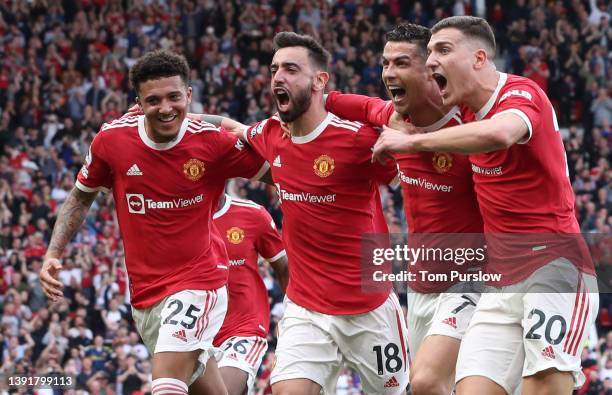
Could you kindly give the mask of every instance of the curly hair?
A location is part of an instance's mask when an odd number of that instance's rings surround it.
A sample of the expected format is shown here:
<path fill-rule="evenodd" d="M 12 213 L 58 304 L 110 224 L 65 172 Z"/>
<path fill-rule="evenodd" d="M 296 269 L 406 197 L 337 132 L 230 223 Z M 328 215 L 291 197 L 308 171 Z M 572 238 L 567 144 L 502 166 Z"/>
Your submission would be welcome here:
<path fill-rule="evenodd" d="M 182 56 L 166 50 L 157 50 L 146 54 L 139 59 L 130 70 L 129 75 L 129 80 L 132 87 L 138 92 L 141 83 L 146 81 L 176 76 L 180 77 L 187 86 L 188 83 L 190 70 L 186 59 Z"/>

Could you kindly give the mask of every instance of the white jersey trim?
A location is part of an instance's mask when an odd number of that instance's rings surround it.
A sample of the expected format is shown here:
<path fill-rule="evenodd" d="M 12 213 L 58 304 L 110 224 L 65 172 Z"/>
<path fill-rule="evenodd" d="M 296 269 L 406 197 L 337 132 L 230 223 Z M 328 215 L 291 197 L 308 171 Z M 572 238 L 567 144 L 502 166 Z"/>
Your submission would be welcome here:
<path fill-rule="evenodd" d="M 432 132 L 437 131 L 440 129 L 456 116 L 459 111 L 459 107 L 455 105 L 452 109 L 441 118 L 439 120 L 432 124 L 423 128 L 424 132 Z M 458 122 L 461 124 L 461 121 Z"/>
<path fill-rule="evenodd" d="M 100 130 L 101 132 L 106 131 L 111 129 L 129 127 L 136 127 L 137 125 L 137 120 L 135 119 L 132 121 L 119 122 L 115 123 L 113 120 L 113 123 L 106 123 L 102 126 Z"/>
<path fill-rule="evenodd" d="M 96 187 L 94 188 L 88 187 L 83 184 L 78 180 L 76 180 L 75 185 L 78 189 L 84 192 L 90 193 L 97 192 L 101 191 L 105 193 L 109 193 L 110 191 L 111 190 L 103 186 Z"/>
<path fill-rule="evenodd" d="M 233 199 L 232 204 L 239 207 L 244 207 L 248 208 L 257 209 L 257 210 L 261 209 L 261 206 L 253 202 L 247 201 L 238 201 L 237 199 Z"/>
<path fill-rule="evenodd" d="M 176 138 L 169 142 L 165 143 L 158 143 L 151 140 L 147 134 L 145 126 L 145 119 L 144 115 L 138 116 L 138 132 L 141 139 L 144 144 L 149 147 L 156 150 L 167 150 L 172 148 L 178 144 L 182 139 L 184 135 L 189 124 L 188 118 L 185 118 L 182 123 Z"/>
<path fill-rule="evenodd" d="M 527 144 L 530 140 L 533 134 L 532 125 L 527 115 L 521 110 L 512 108 L 513 109 L 508 109 L 501 112 L 495 114 L 492 118 L 499 116 L 506 113 L 511 113 L 516 115 L 520 117 L 524 121 L 528 128 L 528 135 L 515 143 L 518 144 Z"/>
<path fill-rule="evenodd" d="M 249 205 L 258 208 L 263 207 L 253 201 L 247 199 L 243 199 L 235 197 L 234 196 L 232 204 L 241 205 Z"/>
<path fill-rule="evenodd" d="M 226 199 L 224 205 L 218 210 L 213 214 L 213 220 L 218 218 L 225 214 L 229 209 L 231 205 L 232 201 L 232 197 L 230 195 L 226 194 L 225 193 L 225 197 Z"/>
<path fill-rule="evenodd" d="M 487 102 L 476 114 L 476 120 L 482 120 L 487 115 L 495 103 L 501 89 L 505 84 L 507 80 L 507 74 L 499 72 L 499 79 L 495 90 Z"/>
<path fill-rule="evenodd" d="M 256 126 L 250 126 L 248 127 L 243 129 L 242 134 L 242 138 L 241 140 L 247 144 L 250 144 L 248 137 L 248 131 L 252 129 L 252 128 Z"/>
<path fill-rule="evenodd" d="M 331 121 L 335 116 L 333 113 L 329 112 L 325 118 L 314 130 L 303 136 L 291 136 L 292 142 L 296 144 L 305 144 L 310 142 L 316 139 L 327 127 Z"/>
<path fill-rule="evenodd" d="M 275 261 L 285 256 L 286 256 L 286 252 L 284 248 L 283 250 L 282 250 L 274 256 L 269 258 L 264 258 L 266 261 L 271 262 Z"/>
<path fill-rule="evenodd" d="M 262 177 L 263 177 L 270 168 L 269 162 L 265 161 L 259 170 L 250 180 L 253 181 L 257 181 Z"/>

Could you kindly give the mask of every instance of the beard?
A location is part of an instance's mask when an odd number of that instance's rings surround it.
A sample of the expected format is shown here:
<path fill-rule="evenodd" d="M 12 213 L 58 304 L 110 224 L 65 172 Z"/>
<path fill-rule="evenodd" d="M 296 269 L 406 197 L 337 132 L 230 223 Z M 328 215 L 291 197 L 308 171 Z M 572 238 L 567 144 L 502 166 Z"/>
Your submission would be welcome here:
<path fill-rule="evenodd" d="M 294 98 L 289 97 L 293 102 L 293 106 L 287 111 L 283 112 L 279 110 L 279 116 L 284 123 L 289 123 L 294 121 L 298 118 L 308 110 L 311 104 L 312 100 L 312 82 L 306 88 L 297 92 Z"/>

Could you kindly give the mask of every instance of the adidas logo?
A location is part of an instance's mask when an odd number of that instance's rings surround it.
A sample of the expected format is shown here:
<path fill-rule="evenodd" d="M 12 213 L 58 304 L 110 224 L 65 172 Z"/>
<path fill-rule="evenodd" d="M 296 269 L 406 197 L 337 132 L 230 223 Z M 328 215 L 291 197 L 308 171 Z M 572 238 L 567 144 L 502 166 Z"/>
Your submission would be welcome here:
<path fill-rule="evenodd" d="M 273 166 L 277 167 L 281 167 L 282 166 L 281 163 L 281 159 L 279 154 L 274 160 L 273 162 Z"/>
<path fill-rule="evenodd" d="M 144 174 L 142 172 L 136 164 L 133 164 L 129 169 L 126 174 L 128 175 L 126 176 L 140 176 Z"/>
<path fill-rule="evenodd" d="M 238 359 L 236 353 L 232 353 L 227 356 L 229 357 L 227 358 L 232 359 L 237 361 Z"/>
<path fill-rule="evenodd" d="M 456 329 L 457 328 L 456 317 L 448 317 L 441 322 L 444 323 Z"/>
<path fill-rule="evenodd" d="M 399 387 L 399 383 L 393 375 L 384 385 L 385 388 Z"/>
<path fill-rule="evenodd" d="M 185 330 L 179 330 L 172 334 L 172 336 L 177 338 L 183 341 L 183 342 L 187 342 L 186 334 Z"/>
<path fill-rule="evenodd" d="M 555 359 L 556 357 L 553 349 L 550 345 L 542 350 L 542 355 L 547 358 L 550 359 Z"/>

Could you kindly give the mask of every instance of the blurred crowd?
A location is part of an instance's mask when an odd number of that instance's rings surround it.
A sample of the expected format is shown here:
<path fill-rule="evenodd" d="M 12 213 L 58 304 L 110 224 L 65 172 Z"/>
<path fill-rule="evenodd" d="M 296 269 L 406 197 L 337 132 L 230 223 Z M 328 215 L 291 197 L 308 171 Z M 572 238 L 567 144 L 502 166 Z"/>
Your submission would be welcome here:
<path fill-rule="evenodd" d="M 167 48 L 183 54 L 191 64 L 192 112 L 224 114 L 248 124 L 267 117 L 274 111 L 269 88 L 269 63 L 272 57 L 272 38 L 276 32 L 289 30 L 316 36 L 333 55 L 330 89 L 385 97 L 379 58 L 384 44 L 384 33 L 398 22 L 405 21 L 431 26 L 446 16 L 472 14 L 477 11 L 470 0 L 407 1 L 393 0 L 261 0 L 257 1 L 171 0 L 1 0 L 0 11 L 0 374 L 60 373 L 75 376 L 76 392 L 105 395 L 145 393 L 150 391 L 151 359 L 131 323 L 123 251 L 111 196 L 100 195 L 66 254 L 61 278 L 67 293 L 63 302 L 48 305 L 37 279 L 56 214 L 72 187 L 91 140 L 103 122 L 119 117 L 135 99 L 127 81 L 128 70 L 140 55 L 152 49 Z M 498 68 L 534 79 L 548 94 L 556 108 L 568 156 L 568 169 L 577 198 L 577 210 L 582 230 L 592 236 L 597 264 L 612 262 L 609 245 L 612 240 L 612 130 L 612 30 L 610 26 L 611 4 L 607 1 L 566 0 L 486 1 L 486 17 L 494 27 L 498 43 Z M 584 365 L 589 380 L 580 394 L 612 394 L 612 335 L 610 318 L 598 321 L 598 333 L 584 353 Z M 279 226 L 283 224 L 277 200 L 269 187 L 237 180 L 231 185 L 232 193 L 267 206 Z M 400 192 L 384 189 L 382 195 L 391 232 L 405 231 Z M 271 295 L 272 328 L 282 314 L 281 295 L 265 262 L 260 269 Z M 267 383 L 274 358 L 274 330 L 269 336 L 270 350 L 264 359 L 254 393 L 270 394 Z M 337 394 L 360 394 L 358 376 L 343 370 L 337 387 Z M 602 297 L 602 307 L 612 306 L 612 302 Z"/>

